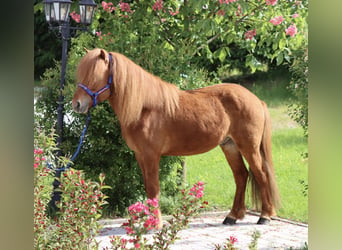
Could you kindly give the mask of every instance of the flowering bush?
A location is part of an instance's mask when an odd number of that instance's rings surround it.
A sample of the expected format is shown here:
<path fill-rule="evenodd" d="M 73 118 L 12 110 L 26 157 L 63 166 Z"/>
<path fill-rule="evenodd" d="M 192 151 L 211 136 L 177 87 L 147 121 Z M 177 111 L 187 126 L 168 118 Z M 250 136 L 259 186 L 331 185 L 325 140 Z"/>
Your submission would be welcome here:
<path fill-rule="evenodd" d="M 282 65 L 284 61 L 291 62 L 292 51 L 297 50 L 302 44 L 306 30 L 307 0 L 297 1 L 262 0 L 254 1 L 220 0 L 209 1 L 205 0 L 191 1 L 169 1 L 157 0 L 145 2 L 133 1 L 128 4 L 121 1 L 102 1 L 102 9 L 100 6 L 98 18 L 105 19 L 96 25 L 97 34 L 107 34 L 99 36 L 98 47 L 113 47 L 111 50 L 121 52 L 142 62 L 144 67 L 154 73 L 153 64 L 160 65 L 159 63 L 149 63 L 144 59 L 143 50 L 163 57 L 160 50 L 164 50 L 164 61 L 173 54 L 183 55 L 177 58 L 179 66 L 183 62 L 195 64 L 194 55 L 203 55 L 202 61 L 207 59 L 212 63 L 214 59 L 231 64 L 236 57 L 241 64 L 241 57 L 234 54 L 243 52 L 248 55 L 245 60 L 239 67 L 249 67 L 253 72 L 265 63 L 271 63 L 276 57 L 278 65 Z M 232 45 L 238 52 L 231 50 Z M 143 49 L 137 51 L 137 47 Z M 165 67 L 169 70 L 173 67 Z M 152 42 L 154 48 L 150 47 Z M 109 4 L 112 8 L 108 8 Z"/>
<path fill-rule="evenodd" d="M 66 170 L 60 179 L 60 190 L 62 194 L 60 202 L 56 202 L 59 210 L 52 218 L 48 215 L 48 205 L 52 191 L 52 182 L 54 178 L 54 171 L 48 167 L 46 161 L 53 158 L 53 151 L 55 148 L 54 133 L 47 137 L 41 130 L 35 137 L 34 162 L 34 249 L 87 249 L 96 245 L 96 243 L 94 239 L 100 228 L 97 219 L 101 216 L 102 210 L 102 206 L 106 204 L 106 197 L 101 190 L 108 187 L 104 185 L 105 176 L 100 174 L 99 183 L 84 179 L 84 175 L 81 171 L 72 169 Z M 54 159 L 50 164 L 56 167 L 59 161 L 66 162 L 62 159 Z"/>
<path fill-rule="evenodd" d="M 182 200 L 179 206 L 173 214 L 171 219 L 170 219 L 163 225 L 162 229 L 153 235 L 153 241 L 151 244 L 147 244 L 147 240 L 143 235 L 156 228 L 159 222 L 157 217 L 158 213 L 158 199 L 148 199 L 145 204 L 138 202 L 132 205 L 128 209 L 129 213 L 129 217 L 128 221 L 122 225 L 125 229 L 127 233 L 131 238 L 128 240 L 119 236 L 111 236 L 112 249 L 168 249 L 169 245 L 173 243 L 176 239 L 177 233 L 188 225 L 190 217 L 198 214 L 200 210 L 208 204 L 206 201 L 202 201 L 204 183 L 199 181 L 198 183 L 194 184 L 190 190 L 182 190 Z"/>

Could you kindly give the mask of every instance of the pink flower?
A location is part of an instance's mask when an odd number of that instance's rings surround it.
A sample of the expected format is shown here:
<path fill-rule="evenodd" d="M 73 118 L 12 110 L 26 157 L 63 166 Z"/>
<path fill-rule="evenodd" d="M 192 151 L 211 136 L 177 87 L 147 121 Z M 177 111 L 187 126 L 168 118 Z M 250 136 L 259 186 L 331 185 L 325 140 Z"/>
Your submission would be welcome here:
<path fill-rule="evenodd" d="M 78 14 L 74 11 L 70 13 L 70 15 L 75 22 L 79 23 L 80 21 L 80 15 Z"/>
<path fill-rule="evenodd" d="M 281 24 L 284 20 L 283 16 L 281 15 L 282 16 L 277 16 L 271 19 L 270 22 L 275 26 Z"/>
<path fill-rule="evenodd" d="M 203 197 L 203 191 L 199 190 L 198 190 L 196 194 L 196 198 L 199 198 Z"/>
<path fill-rule="evenodd" d="M 34 154 L 42 154 L 43 152 L 43 150 L 39 148 L 38 149 L 34 149 Z"/>
<path fill-rule="evenodd" d="M 241 6 L 239 3 L 238 7 L 238 11 L 235 12 L 236 16 L 241 16 L 242 14 Z"/>
<path fill-rule="evenodd" d="M 227 4 L 232 3 L 237 1 L 235 0 L 219 0 L 220 5 L 221 4 L 226 3 Z"/>
<path fill-rule="evenodd" d="M 129 236 L 130 235 L 135 233 L 134 229 L 133 231 L 130 227 L 125 227 L 126 232 Z"/>
<path fill-rule="evenodd" d="M 179 13 L 179 8 L 177 8 L 176 12 L 173 12 L 173 9 L 169 10 L 170 15 L 174 16 Z"/>
<path fill-rule="evenodd" d="M 123 238 L 121 238 L 121 243 L 125 246 L 126 245 L 128 240 Z"/>
<path fill-rule="evenodd" d="M 128 3 L 124 3 L 121 1 L 120 0 L 119 5 L 121 9 L 121 11 L 125 12 L 125 11 L 129 13 L 133 11 L 130 10 L 130 5 Z"/>
<path fill-rule="evenodd" d="M 102 2 L 102 6 L 104 10 L 110 13 L 111 12 L 115 10 L 116 8 L 114 7 L 112 2 L 107 3 L 103 1 Z"/>
<path fill-rule="evenodd" d="M 200 181 L 199 180 L 198 184 L 199 185 L 195 184 L 194 185 L 190 190 L 189 195 L 193 196 L 197 198 L 199 198 L 203 197 L 203 187 L 204 183 Z"/>
<path fill-rule="evenodd" d="M 159 206 L 158 202 L 159 204 L 159 200 L 157 198 L 153 198 L 151 201 L 151 199 L 147 199 L 146 203 L 150 205 L 155 208 L 157 208 Z"/>
<path fill-rule="evenodd" d="M 149 209 L 149 208 L 142 203 L 140 202 L 136 202 L 135 204 L 131 205 L 128 209 L 130 214 L 132 215 L 138 213 L 143 212 L 147 215 L 150 214 Z"/>
<path fill-rule="evenodd" d="M 155 4 L 153 5 L 153 9 L 154 11 L 158 11 L 162 9 L 163 7 L 163 0 L 156 0 Z"/>
<path fill-rule="evenodd" d="M 275 6 L 273 5 L 277 4 L 277 0 L 266 0 L 266 4 L 269 5 Z"/>
<path fill-rule="evenodd" d="M 220 9 L 216 14 L 219 16 L 224 16 L 225 12 L 225 10 Z"/>
<path fill-rule="evenodd" d="M 150 229 L 157 228 L 155 227 L 159 224 L 159 220 L 152 215 L 149 215 L 147 220 L 145 222 L 143 226 L 148 230 L 152 230 Z"/>
<path fill-rule="evenodd" d="M 253 30 L 252 30 L 245 32 L 245 34 L 244 35 L 246 40 L 252 40 L 253 38 L 256 34 L 256 29 Z"/>
<path fill-rule="evenodd" d="M 294 18 L 295 18 L 299 17 L 299 14 L 296 13 L 291 16 Z"/>
<path fill-rule="evenodd" d="M 140 244 L 138 243 L 136 243 L 135 246 L 136 249 L 139 249 L 140 248 Z"/>
<path fill-rule="evenodd" d="M 229 239 L 230 243 L 234 244 L 238 241 L 236 237 L 234 236 L 230 236 L 230 237 Z"/>
<path fill-rule="evenodd" d="M 290 35 L 291 37 L 295 37 L 294 36 L 297 32 L 297 26 L 296 28 L 295 24 L 290 25 L 286 30 L 285 28 L 286 34 L 286 35 Z"/>

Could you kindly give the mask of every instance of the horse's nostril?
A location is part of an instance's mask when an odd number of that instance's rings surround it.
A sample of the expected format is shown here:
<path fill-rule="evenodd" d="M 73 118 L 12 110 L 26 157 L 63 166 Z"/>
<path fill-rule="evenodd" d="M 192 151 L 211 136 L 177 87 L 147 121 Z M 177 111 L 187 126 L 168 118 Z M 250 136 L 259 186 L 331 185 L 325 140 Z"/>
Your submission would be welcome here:
<path fill-rule="evenodd" d="M 79 112 L 80 111 L 81 103 L 78 101 L 77 101 L 73 103 L 73 107 L 74 111 Z"/>

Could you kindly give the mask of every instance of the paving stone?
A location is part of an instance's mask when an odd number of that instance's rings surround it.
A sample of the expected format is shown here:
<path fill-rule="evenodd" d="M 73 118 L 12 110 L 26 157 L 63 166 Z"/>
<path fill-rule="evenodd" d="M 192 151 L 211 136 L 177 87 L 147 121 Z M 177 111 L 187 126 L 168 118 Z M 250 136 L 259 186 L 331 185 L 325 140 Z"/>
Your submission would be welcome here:
<path fill-rule="evenodd" d="M 258 249 L 295 249 L 302 248 L 308 240 L 308 224 L 298 223 L 287 220 L 276 218 L 268 225 L 256 225 L 259 218 L 256 214 L 248 213 L 243 220 L 237 222 L 237 224 L 232 226 L 222 224 L 226 213 L 216 212 L 202 214 L 198 217 L 191 220 L 189 227 L 183 230 L 178 233 L 179 239 L 169 248 L 172 250 L 189 250 L 194 249 L 198 250 L 205 249 L 215 249 L 215 244 L 223 245 L 230 236 L 234 236 L 239 240 L 233 245 L 240 249 L 247 249 L 252 240 L 252 235 L 255 230 L 260 231 L 260 237 L 258 241 Z M 115 220 L 102 220 L 100 221 L 104 226 L 100 233 L 95 239 L 100 242 L 100 249 L 111 246 L 109 236 L 116 235 L 129 239 L 124 229 L 120 227 L 126 219 L 117 219 Z M 153 234 L 149 234 L 145 237 L 151 242 Z"/>

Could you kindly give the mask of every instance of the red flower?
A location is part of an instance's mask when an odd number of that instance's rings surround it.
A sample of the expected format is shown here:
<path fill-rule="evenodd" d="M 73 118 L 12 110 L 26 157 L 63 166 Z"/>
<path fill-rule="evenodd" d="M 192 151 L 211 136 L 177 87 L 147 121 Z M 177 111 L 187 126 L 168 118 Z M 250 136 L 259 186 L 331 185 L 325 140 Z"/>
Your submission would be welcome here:
<path fill-rule="evenodd" d="M 234 244 L 238 241 L 236 237 L 234 236 L 230 236 L 230 237 L 229 239 L 230 243 Z"/>
<path fill-rule="evenodd" d="M 154 11 L 158 11 L 162 9 L 163 7 L 163 0 L 157 0 L 153 6 L 154 7 L 152 7 Z"/>
<path fill-rule="evenodd" d="M 78 14 L 74 11 L 70 13 L 70 15 L 75 22 L 80 23 L 80 14 Z"/>
<path fill-rule="evenodd" d="M 270 5 L 275 6 L 273 5 L 277 4 L 277 0 L 266 0 L 266 5 Z"/>
<path fill-rule="evenodd" d="M 155 198 L 154 199 L 150 200 L 152 199 L 147 199 L 146 203 L 149 205 L 150 205 L 155 208 L 157 208 L 159 206 L 158 202 L 159 204 L 159 200 Z"/>
<path fill-rule="evenodd" d="M 128 3 L 124 3 L 121 1 L 120 0 L 119 5 L 120 7 L 122 12 L 126 12 L 125 11 L 129 13 L 133 11 L 130 10 L 130 5 Z"/>
<path fill-rule="evenodd" d="M 256 34 L 256 29 L 253 30 L 251 30 L 244 33 L 246 34 L 244 34 L 246 41 L 247 39 L 252 40 L 253 38 Z"/>

